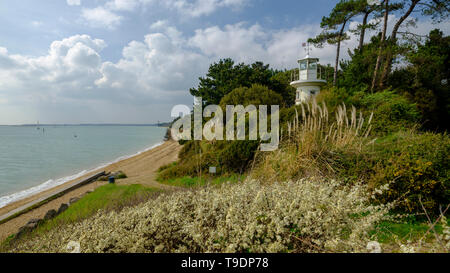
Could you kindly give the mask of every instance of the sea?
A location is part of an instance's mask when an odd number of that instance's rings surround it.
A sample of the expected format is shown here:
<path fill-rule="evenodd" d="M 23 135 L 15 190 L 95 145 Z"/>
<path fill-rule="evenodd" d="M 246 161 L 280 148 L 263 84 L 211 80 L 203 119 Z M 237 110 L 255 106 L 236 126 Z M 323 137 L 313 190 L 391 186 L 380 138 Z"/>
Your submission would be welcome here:
<path fill-rule="evenodd" d="M 78 178 L 91 171 L 102 168 L 110 164 L 141 153 L 162 144 L 166 128 L 154 126 L 95 125 L 37 125 L 33 126 L 0 126 L 0 208 L 6 205 L 74 179 Z"/>

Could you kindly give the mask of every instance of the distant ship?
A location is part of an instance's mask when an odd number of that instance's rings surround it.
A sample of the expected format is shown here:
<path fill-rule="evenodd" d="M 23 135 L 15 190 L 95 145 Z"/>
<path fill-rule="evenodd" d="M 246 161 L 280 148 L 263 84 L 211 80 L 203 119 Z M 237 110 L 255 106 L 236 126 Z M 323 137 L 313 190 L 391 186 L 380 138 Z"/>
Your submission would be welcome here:
<path fill-rule="evenodd" d="M 40 130 L 39 123 L 39 121 L 37 121 L 37 126 L 36 124 L 37 128 L 35 129 Z"/>

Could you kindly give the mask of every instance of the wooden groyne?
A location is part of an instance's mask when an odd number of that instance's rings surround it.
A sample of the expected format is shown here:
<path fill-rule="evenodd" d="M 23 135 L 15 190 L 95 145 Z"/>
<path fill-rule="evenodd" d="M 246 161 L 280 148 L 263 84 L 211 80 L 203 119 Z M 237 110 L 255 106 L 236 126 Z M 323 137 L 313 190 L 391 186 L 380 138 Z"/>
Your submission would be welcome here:
<path fill-rule="evenodd" d="M 52 200 L 82 186 L 90 183 L 107 174 L 103 171 L 82 180 L 74 182 L 54 192 L 49 193 L 49 194 L 28 203 L 5 214 L 0 216 L 0 224 L 1 224 L 19 216 L 29 211 L 39 207 L 47 203 Z"/>

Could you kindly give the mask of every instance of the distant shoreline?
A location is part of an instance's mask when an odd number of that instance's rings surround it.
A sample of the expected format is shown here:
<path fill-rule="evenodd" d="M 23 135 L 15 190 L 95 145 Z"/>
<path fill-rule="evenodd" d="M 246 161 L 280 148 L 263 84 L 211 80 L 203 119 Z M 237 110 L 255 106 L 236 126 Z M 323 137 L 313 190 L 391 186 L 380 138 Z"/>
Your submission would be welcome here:
<path fill-rule="evenodd" d="M 35 127 L 39 126 L 39 127 L 60 126 L 125 126 L 134 127 L 138 126 L 151 127 L 168 127 L 170 123 L 168 122 L 161 122 L 163 123 L 149 124 L 112 124 L 114 123 L 108 124 L 110 123 L 94 124 L 96 123 L 88 124 L 24 124 L 8 125 L 4 125 L 0 124 L 0 126 L 17 127 Z"/>

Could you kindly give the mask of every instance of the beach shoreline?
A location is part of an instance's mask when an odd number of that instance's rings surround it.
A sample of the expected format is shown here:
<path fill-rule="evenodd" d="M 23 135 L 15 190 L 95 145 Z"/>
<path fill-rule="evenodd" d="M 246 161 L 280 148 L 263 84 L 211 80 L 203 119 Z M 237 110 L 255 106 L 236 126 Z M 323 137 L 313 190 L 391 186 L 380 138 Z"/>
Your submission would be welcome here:
<path fill-rule="evenodd" d="M 0 209 L 0 215 L 3 215 L 17 208 L 60 189 L 76 181 L 82 180 L 90 176 L 99 171 L 111 172 L 122 171 L 126 173 L 128 177 L 117 181 L 117 184 L 122 185 L 140 184 L 145 186 L 163 189 L 173 189 L 173 187 L 161 184 L 156 181 L 156 171 L 161 166 L 177 160 L 180 146 L 176 141 L 166 141 L 159 145 L 156 145 L 134 155 L 122 157 L 115 161 L 103 167 L 95 168 L 74 179 L 64 182 L 64 183 L 8 204 Z M 106 183 L 101 181 L 95 181 L 65 194 L 37 208 L 23 214 L 0 225 L 0 240 L 4 240 L 8 236 L 14 233 L 31 219 L 36 218 L 42 218 L 49 209 L 57 209 L 63 203 L 68 203 L 71 198 L 80 196 Z"/>
<path fill-rule="evenodd" d="M 0 215 L 3 215 L 2 208 L 6 207 L 9 205 L 34 196 L 48 191 L 52 191 L 59 187 L 66 185 L 78 180 L 81 180 L 106 167 L 110 165 L 135 156 L 155 148 L 165 143 L 161 141 L 145 149 L 133 154 L 119 157 L 109 162 L 105 163 L 98 164 L 98 166 L 91 169 L 81 171 L 77 173 L 55 179 L 49 179 L 49 180 L 32 187 L 9 194 L 5 196 L 0 196 Z M 8 201 L 9 198 L 12 201 Z"/>

